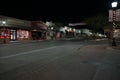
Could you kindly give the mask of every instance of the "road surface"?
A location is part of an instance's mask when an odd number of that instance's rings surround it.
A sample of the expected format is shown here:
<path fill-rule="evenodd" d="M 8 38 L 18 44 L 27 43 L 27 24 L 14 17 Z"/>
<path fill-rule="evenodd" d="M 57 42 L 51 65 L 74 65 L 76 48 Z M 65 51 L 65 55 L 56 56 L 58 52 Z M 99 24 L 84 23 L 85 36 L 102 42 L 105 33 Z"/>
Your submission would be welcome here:
<path fill-rule="evenodd" d="M 107 49 L 106 46 L 107 43 L 105 42 L 96 42 L 92 41 L 88 42 L 80 41 L 36 41 L 38 42 L 24 43 L 20 43 L 6 44 L 0 45 L 0 80 L 120 80 L 119 73 L 120 75 L 120 55 L 119 50 Z"/>

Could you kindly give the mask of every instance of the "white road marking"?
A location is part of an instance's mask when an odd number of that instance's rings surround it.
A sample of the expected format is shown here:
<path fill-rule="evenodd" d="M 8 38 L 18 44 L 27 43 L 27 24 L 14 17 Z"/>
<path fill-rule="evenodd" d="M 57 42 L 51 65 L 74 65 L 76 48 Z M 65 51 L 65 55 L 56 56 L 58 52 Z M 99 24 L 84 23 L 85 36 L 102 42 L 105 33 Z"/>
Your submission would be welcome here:
<path fill-rule="evenodd" d="M 13 57 L 22 55 L 29 54 L 41 51 L 49 50 L 50 49 L 54 49 L 60 47 L 67 47 L 64 45 L 62 46 L 57 46 L 46 48 L 33 50 L 32 51 L 28 51 L 16 54 L 7 56 L 0 57 L 0 59 L 5 59 Z M 68 46 L 69 48 L 69 45 Z M 79 44 L 79 46 L 80 46 L 80 45 Z"/>
<path fill-rule="evenodd" d="M 22 55 L 29 54 L 36 52 L 47 50 L 52 49 L 59 47 L 63 47 L 61 46 L 53 46 L 55 47 L 51 47 L 42 49 L 38 49 L 30 51 L 28 51 L 16 54 L 7 56 L 0 57 L 0 59 L 3 59 L 13 57 Z"/>

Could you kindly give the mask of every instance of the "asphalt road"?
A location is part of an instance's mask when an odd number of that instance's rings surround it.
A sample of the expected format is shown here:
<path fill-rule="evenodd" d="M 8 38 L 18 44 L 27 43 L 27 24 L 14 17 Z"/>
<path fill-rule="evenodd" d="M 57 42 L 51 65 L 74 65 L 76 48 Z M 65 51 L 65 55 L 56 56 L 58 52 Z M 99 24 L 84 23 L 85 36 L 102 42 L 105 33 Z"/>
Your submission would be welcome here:
<path fill-rule="evenodd" d="M 88 42 L 82 41 L 35 41 L 37 42 L 25 43 L 20 43 L 6 44 L 0 45 L 0 80 L 109 80 L 120 80 L 120 79 L 117 75 L 120 73 L 120 69 L 116 72 L 118 73 L 114 72 L 120 67 L 119 62 L 117 64 L 117 68 L 114 66 L 108 68 L 108 66 L 111 66 L 111 64 L 108 64 L 101 68 L 100 68 L 106 59 L 105 55 L 109 55 L 107 54 L 110 52 L 106 52 L 105 49 L 101 48 L 95 52 L 90 52 L 88 49 L 88 53 L 86 48 L 84 50 L 84 46 L 93 45 L 104 45 L 108 43 L 104 42 L 96 42 L 92 41 Z M 107 71 L 106 74 L 107 72 L 109 76 L 104 78 L 101 78 L 99 75 L 98 77 L 98 72 L 102 73 L 100 75 L 105 72 L 103 70 Z M 111 79 L 110 76 L 111 74 L 109 73 L 115 73 L 113 77 Z M 120 61 L 119 57 L 115 58 Z M 91 47 L 87 47 L 87 48 L 91 48 L 90 50 L 92 50 L 92 48 Z M 119 52 L 120 51 L 116 51 L 117 55 Z M 106 63 L 109 63 L 109 61 L 107 60 L 108 62 Z M 108 56 L 106 57 L 109 58 Z"/>

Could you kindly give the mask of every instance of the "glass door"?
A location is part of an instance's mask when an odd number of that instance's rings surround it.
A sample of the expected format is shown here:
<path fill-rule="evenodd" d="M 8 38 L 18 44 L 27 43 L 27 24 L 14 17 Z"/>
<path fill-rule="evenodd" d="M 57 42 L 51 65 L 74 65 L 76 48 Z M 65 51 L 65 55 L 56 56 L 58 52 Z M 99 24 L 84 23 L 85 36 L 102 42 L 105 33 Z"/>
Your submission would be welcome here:
<path fill-rule="evenodd" d="M 12 41 L 16 40 L 16 30 L 10 30 L 10 40 Z"/>

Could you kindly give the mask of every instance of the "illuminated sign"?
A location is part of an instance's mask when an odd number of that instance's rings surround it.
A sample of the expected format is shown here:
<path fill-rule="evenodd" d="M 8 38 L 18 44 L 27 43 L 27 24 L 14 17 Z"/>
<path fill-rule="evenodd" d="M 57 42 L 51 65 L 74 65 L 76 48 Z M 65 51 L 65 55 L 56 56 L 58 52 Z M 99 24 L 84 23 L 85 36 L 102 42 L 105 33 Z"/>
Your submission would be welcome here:
<path fill-rule="evenodd" d="M 120 21 L 120 9 L 116 9 L 118 10 L 109 10 L 109 22 L 116 21 Z"/>
<path fill-rule="evenodd" d="M 88 25 L 85 23 L 70 23 L 67 25 L 72 26 L 84 25 Z"/>

